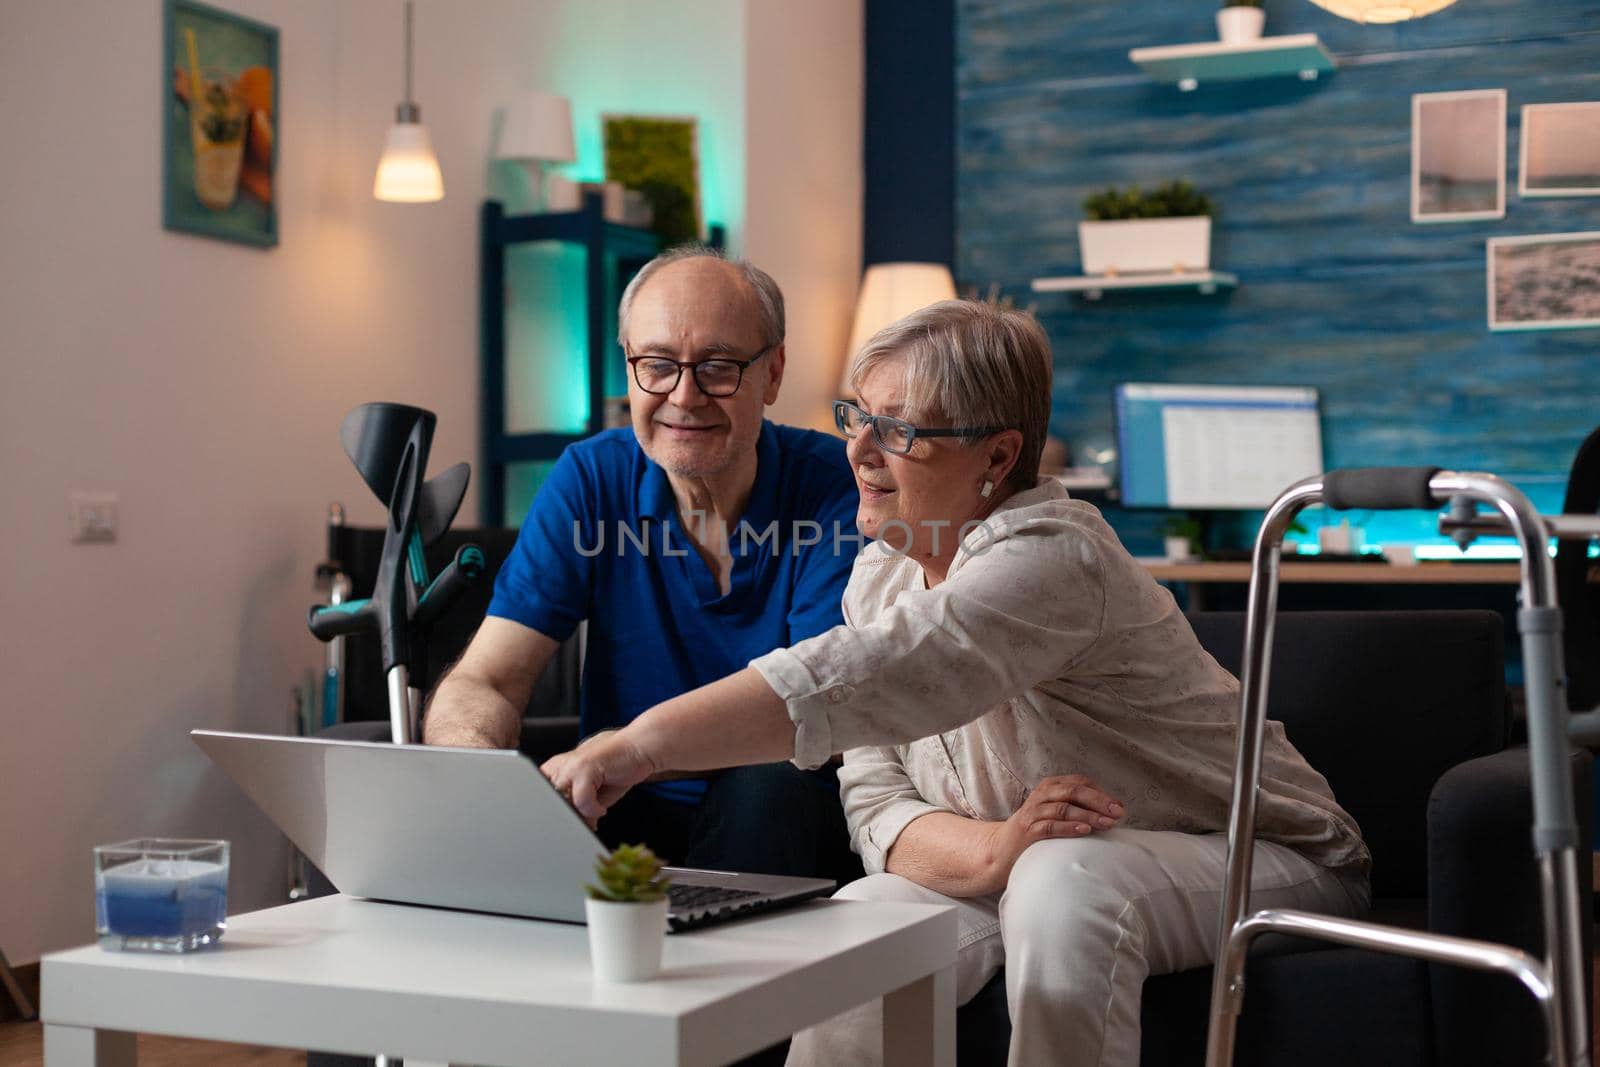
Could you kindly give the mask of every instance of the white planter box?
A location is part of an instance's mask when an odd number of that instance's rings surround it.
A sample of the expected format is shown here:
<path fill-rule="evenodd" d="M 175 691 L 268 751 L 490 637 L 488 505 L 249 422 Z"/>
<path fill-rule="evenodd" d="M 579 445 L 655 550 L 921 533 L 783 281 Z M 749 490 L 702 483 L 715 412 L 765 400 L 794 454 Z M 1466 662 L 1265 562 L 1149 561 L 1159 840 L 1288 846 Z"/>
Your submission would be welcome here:
<path fill-rule="evenodd" d="M 1228 6 L 1217 11 L 1215 17 L 1220 42 L 1231 44 L 1240 44 L 1260 39 L 1264 28 L 1264 11 L 1258 7 Z"/>
<path fill-rule="evenodd" d="M 1171 218 L 1084 222 L 1078 224 L 1083 271 L 1087 274 L 1165 273 L 1209 270 L 1211 221 L 1207 215 Z"/>

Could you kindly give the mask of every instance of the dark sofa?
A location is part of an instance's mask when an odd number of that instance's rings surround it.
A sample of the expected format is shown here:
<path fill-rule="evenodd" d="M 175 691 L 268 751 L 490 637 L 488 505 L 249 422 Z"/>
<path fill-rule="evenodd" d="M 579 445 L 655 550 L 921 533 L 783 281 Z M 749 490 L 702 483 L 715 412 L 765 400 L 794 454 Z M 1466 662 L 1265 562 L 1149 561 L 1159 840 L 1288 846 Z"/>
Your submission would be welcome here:
<path fill-rule="evenodd" d="M 1438 932 L 1501 941 L 1543 954 L 1526 750 L 1515 745 L 1504 680 L 1502 621 L 1492 611 L 1283 613 L 1278 617 L 1268 715 L 1283 722 L 1289 738 L 1329 781 L 1341 803 L 1358 821 L 1374 856 L 1372 919 Z M 1543 1028 L 1532 999 L 1514 979 L 1273 935 L 1263 939 L 1249 967 L 1236 1064 L 1275 1067 L 1341 1067 L 1361 1063 L 1398 1067 L 1537 1064 L 1543 1056 Z M 1144 988 L 1142 1065 L 1153 1067 L 1203 1065 L 1211 969 L 1148 978 Z M 958 1062 L 964 1067 L 1004 1063 L 1009 1029 L 1002 978 L 995 979 L 958 1013 Z M 1243 613 L 1201 613 L 1190 618 L 1204 647 L 1237 674 L 1245 637 Z M 1593 807 L 1590 756 L 1581 750 L 1572 757 L 1577 810 L 1586 821 Z M 1592 895 L 1592 870 L 1580 863 L 1580 899 Z"/>

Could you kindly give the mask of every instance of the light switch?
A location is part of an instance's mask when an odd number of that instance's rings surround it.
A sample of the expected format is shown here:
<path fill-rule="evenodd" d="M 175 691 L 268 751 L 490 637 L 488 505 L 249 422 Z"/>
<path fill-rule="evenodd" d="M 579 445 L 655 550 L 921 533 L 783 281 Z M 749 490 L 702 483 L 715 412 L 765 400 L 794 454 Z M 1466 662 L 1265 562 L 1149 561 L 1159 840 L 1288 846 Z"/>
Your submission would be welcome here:
<path fill-rule="evenodd" d="M 116 540 L 118 519 L 118 494 L 111 492 L 74 490 L 69 493 L 69 540 L 76 543 L 101 542 L 112 542 Z"/>

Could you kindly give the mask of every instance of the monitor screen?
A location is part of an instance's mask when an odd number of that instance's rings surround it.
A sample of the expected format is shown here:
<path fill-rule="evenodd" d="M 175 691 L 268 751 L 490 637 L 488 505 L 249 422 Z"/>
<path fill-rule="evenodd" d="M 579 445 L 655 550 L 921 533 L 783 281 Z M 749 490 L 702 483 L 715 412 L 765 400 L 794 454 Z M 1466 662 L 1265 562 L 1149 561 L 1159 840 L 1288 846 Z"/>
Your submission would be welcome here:
<path fill-rule="evenodd" d="M 1125 383 L 1115 387 L 1115 408 L 1120 464 L 1120 490 L 1122 506 L 1191 509 L 1259 509 L 1267 507 L 1290 483 L 1324 472 L 1317 392 L 1315 388 Z"/>

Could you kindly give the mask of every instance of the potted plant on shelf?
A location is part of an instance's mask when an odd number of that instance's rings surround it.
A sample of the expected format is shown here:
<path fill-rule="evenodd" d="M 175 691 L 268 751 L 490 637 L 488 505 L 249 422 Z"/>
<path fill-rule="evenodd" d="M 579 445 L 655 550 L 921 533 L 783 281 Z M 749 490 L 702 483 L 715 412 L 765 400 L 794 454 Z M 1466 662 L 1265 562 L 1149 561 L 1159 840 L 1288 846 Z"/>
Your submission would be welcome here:
<path fill-rule="evenodd" d="M 621 845 L 608 855 L 597 855 L 595 871 L 598 884 L 587 884 L 586 915 L 593 973 L 596 980 L 626 982 L 650 979 L 659 973 L 667 924 L 669 879 L 661 875 L 662 861 L 644 845 Z"/>
<path fill-rule="evenodd" d="M 1193 517 L 1173 516 L 1165 520 L 1162 525 L 1165 555 L 1168 561 L 1176 562 L 1192 560 L 1201 557 L 1200 541 L 1202 534 L 1201 523 Z"/>
<path fill-rule="evenodd" d="M 1093 275 L 1208 271 L 1213 208 L 1209 200 L 1186 181 L 1174 180 L 1147 192 L 1133 185 L 1124 190 L 1110 188 L 1087 197 L 1083 204 L 1084 220 L 1078 225 L 1083 272 Z"/>
<path fill-rule="evenodd" d="M 1262 35 L 1264 24 L 1264 12 L 1261 0 L 1222 0 L 1222 5 L 1216 14 L 1216 24 L 1220 41 L 1227 44 L 1239 44 L 1259 39 Z"/>

